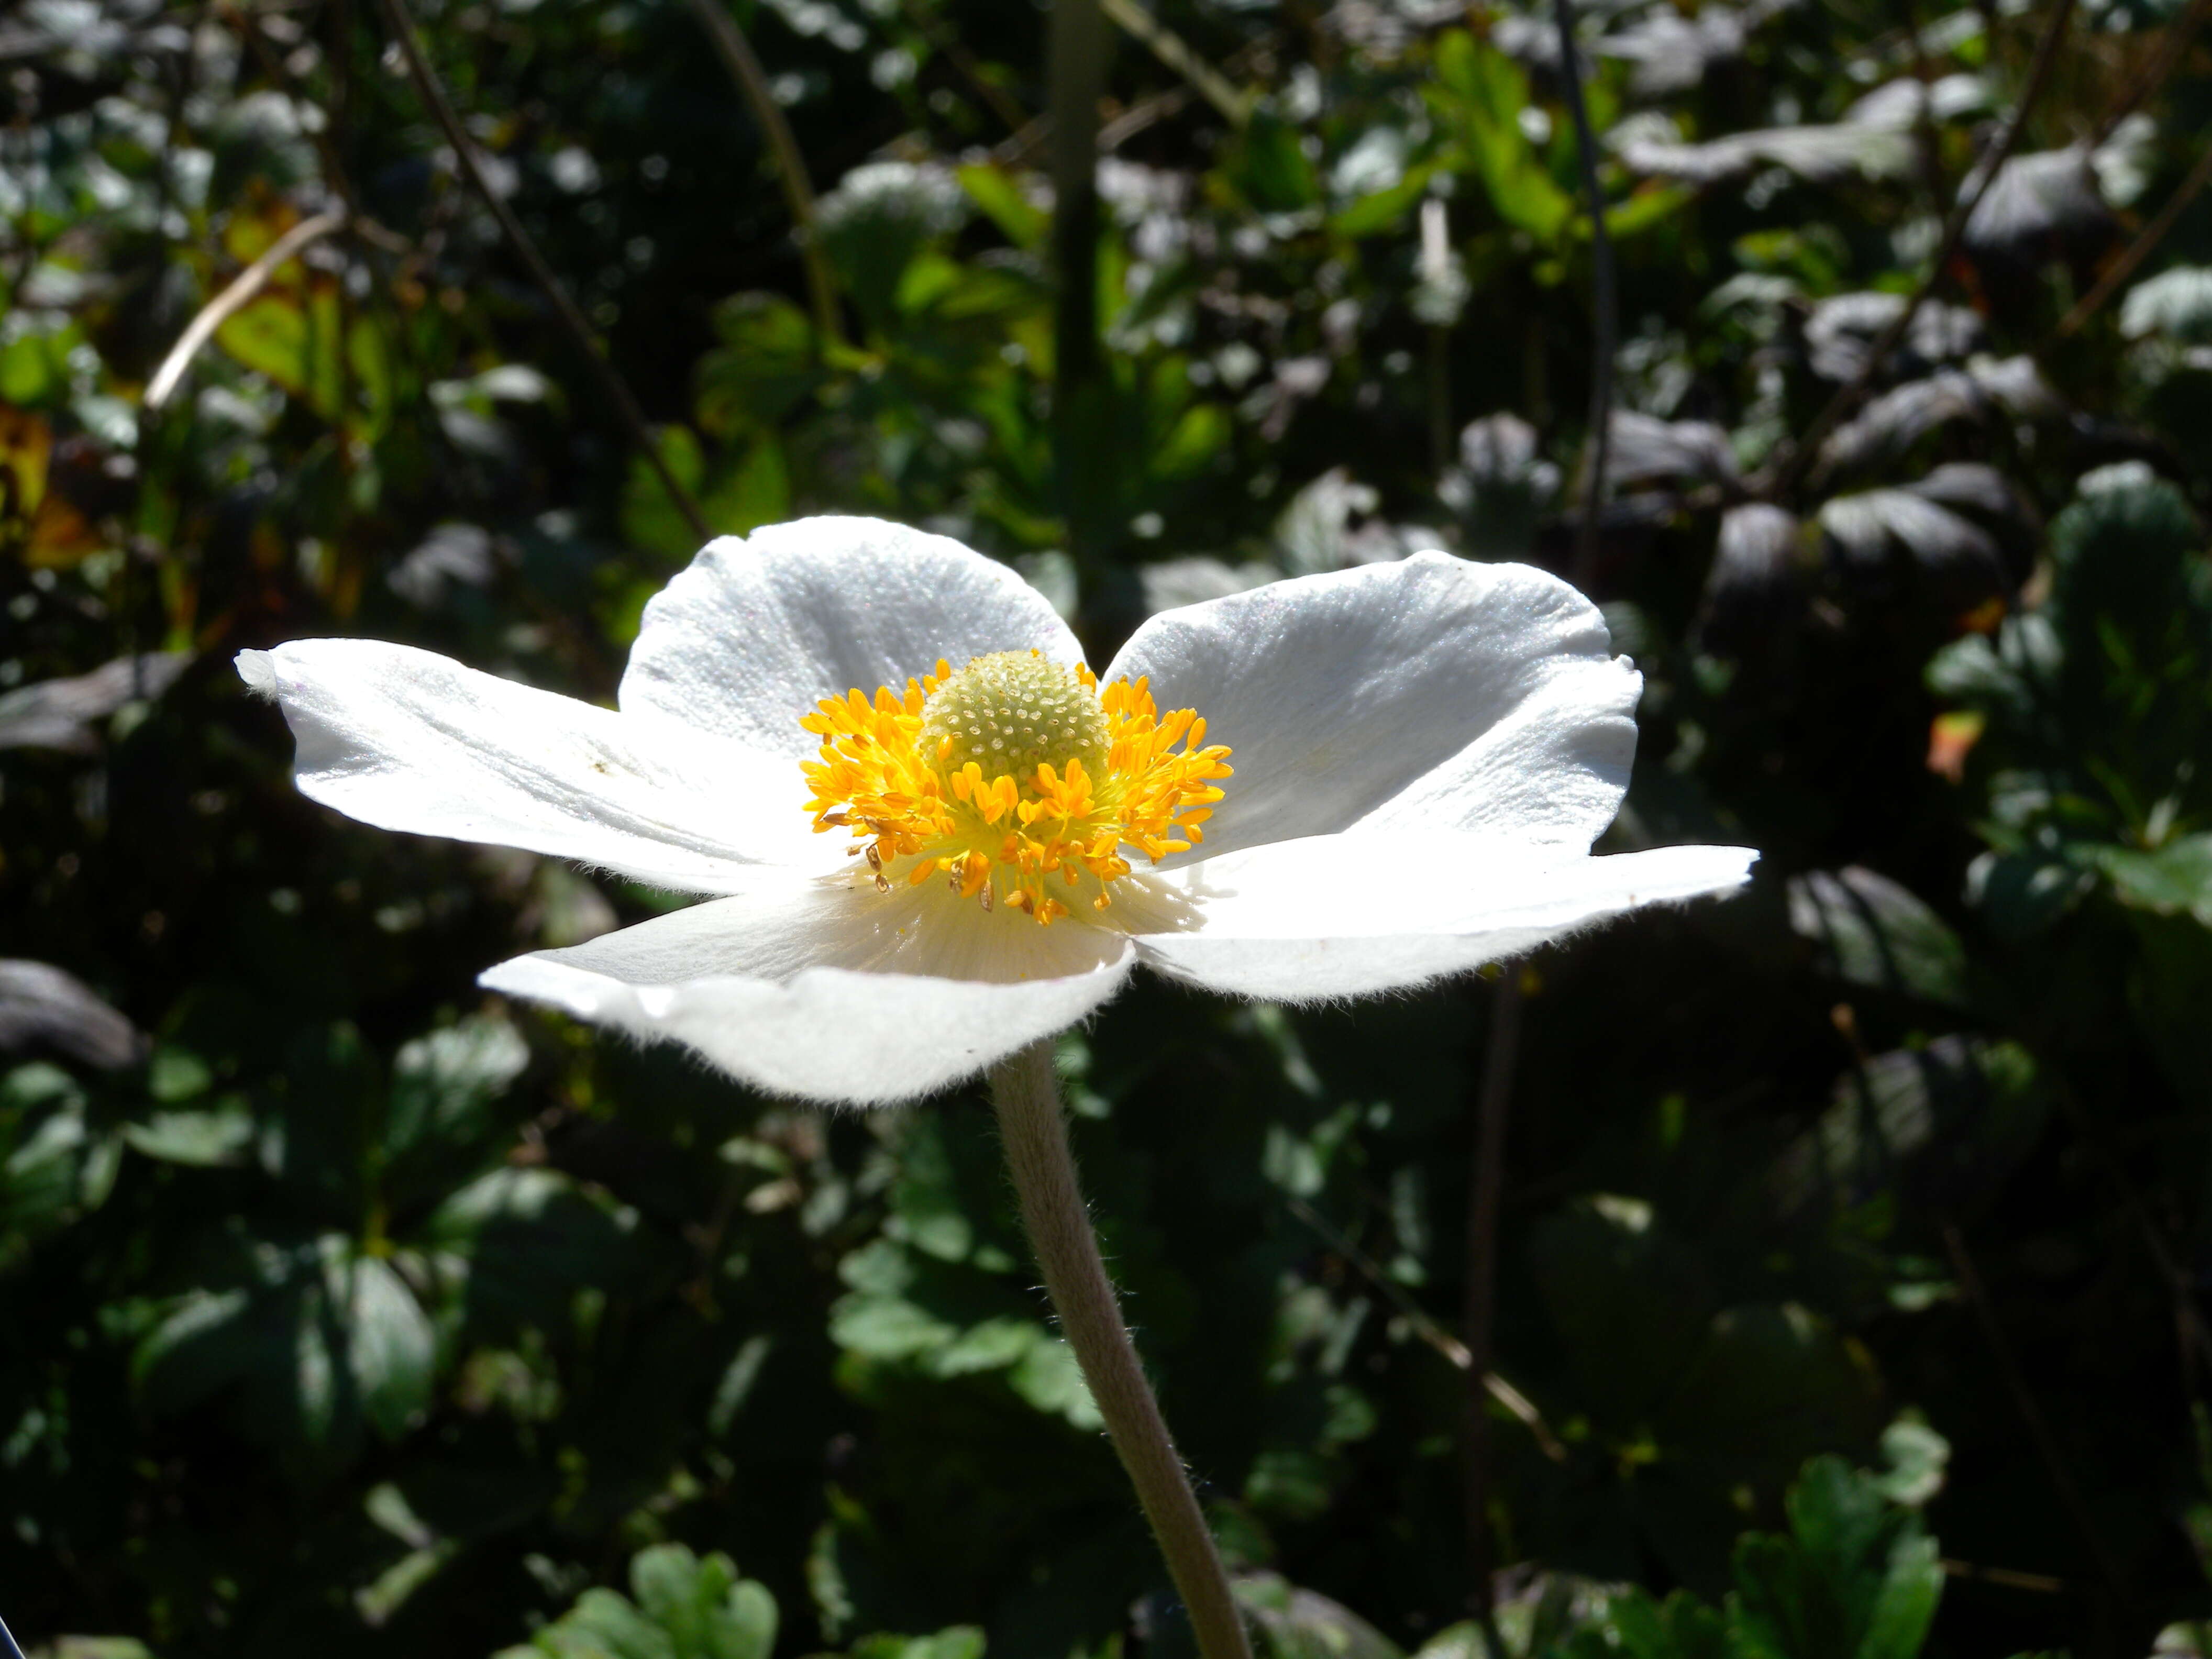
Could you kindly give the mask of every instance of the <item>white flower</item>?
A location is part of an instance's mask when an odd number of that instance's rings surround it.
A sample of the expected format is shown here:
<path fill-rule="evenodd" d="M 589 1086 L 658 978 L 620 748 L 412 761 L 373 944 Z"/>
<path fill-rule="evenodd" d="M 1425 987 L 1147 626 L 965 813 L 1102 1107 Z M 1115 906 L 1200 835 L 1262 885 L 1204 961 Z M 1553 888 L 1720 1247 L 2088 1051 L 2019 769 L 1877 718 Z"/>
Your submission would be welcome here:
<path fill-rule="evenodd" d="M 1592 859 L 1587 848 L 1613 817 L 1629 775 L 1640 678 L 1580 593 L 1534 568 L 1470 563 L 1441 553 L 1279 583 L 1152 617 L 1097 681 L 1054 611 L 1011 570 L 945 538 L 873 520 L 822 517 L 713 543 L 649 605 L 614 711 L 514 684 L 414 648 L 359 640 L 303 641 L 238 658 L 246 681 L 279 700 L 297 740 L 298 787 L 315 799 L 376 826 L 513 846 L 603 867 L 707 901 L 588 942 L 498 964 L 480 982 L 646 1038 L 673 1038 L 749 1083 L 825 1102 L 884 1103 L 931 1092 L 1085 1017 L 1115 994 L 1135 963 L 1228 994 L 1310 1002 L 1388 992 L 1479 967 L 1632 908 L 1735 889 L 1757 855 L 1743 848 L 1685 847 Z"/>

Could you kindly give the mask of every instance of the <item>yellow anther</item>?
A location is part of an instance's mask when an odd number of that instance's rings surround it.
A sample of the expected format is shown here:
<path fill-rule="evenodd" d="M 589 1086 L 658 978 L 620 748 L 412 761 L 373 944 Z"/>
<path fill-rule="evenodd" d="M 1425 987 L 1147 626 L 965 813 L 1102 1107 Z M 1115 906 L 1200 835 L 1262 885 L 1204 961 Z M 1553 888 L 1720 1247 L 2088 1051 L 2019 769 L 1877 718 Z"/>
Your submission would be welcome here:
<path fill-rule="evenodd" d="M 872 700 L 859 689 L 823 701 L 799 724 L 820 740 L 817 760 L 803 764 L 816 830 L 845 828 L 866 852 L 878 889 L 890 890 L 887 870 L 914 886 L 942 874 L 952 891 L 1049 924 L 1070 911 L 1043 884 L 1082 890 L 1094 913 L 1110 906 L 1109 884 L 1132 872 L 1125 843 L 1157 860 L 1197 842 L 1231 770 L 1225 746 L 1202 746 L 1206 723 L 1188 708 L 1159 716 L 1145 679 L 1100 687 L 1087 667 L 1063 668 L 1030 651 L 976 658 L 956 673 L 945 659 L 899 693 L 880 687 Z"/>

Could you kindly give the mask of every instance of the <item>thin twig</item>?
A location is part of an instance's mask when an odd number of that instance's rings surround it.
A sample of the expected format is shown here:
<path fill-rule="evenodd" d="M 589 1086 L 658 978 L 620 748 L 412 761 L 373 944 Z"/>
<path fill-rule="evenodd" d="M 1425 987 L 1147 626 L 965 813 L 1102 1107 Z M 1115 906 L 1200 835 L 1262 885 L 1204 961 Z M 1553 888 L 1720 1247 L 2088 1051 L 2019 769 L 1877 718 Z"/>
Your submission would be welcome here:
<path fill-rule="evenodd" d="M 479 155 L 422 50 L 407 0 L 380 0 L 387 21 L 418 92 L 453 147 L 458 162 L 574 343 L 590 365 L 605 397 L 645 456 L 671 501 L 702 543 L 710 538 L 713 532 L 697 501 L 671 471 L 637 402 L 574 303 L 506 202 L 493 187 Z"/>
<path fill-rule="evenodd" d="M 1235 88 L 1219 70 L 1133 0 L 1099 0 L 1107 15 L 1121 29 L 1146 47 L 1163 65 L 1186 79 L 1233 128 L 1242 129 L 1249 121 L 1251 97 Z"/>
<path fill-rule="evenodd" d="M 2196 1292 L 2188 1276 L 2169 1250 L 2149 1210 L 2121 1161 L 2069 1085 L 2062 1080 L 2054 1092 L 2081 1142 L 2090 1148 L 2116 1189 L 2172 1299 L 2186 1376 L 2192 1349 L 2197 1358 L 2212 1364 L 2212 1331 L 2208 1329 L 2196 1305 Z"/>
<path fill-rule="evenodd" d="M 337 197 L 347 216 L 342 240 L 368 244 L 397 257 L 414 252 L 412 243 L 361 210 L 357 193 L 339 156 L 346 147 L 352 99 L 346 44 L 350 37 L 349 0 L 336 0 L 328 11 L 332 40 L 328 50 L 335 86 L 329 100 L 328 119 L 317 125 L 310 136 L 323 165 L 325 182 Z M 281 9 L 263 3 L 249 16 L 228 3 L 218 3 L 215 9 L 230 24 L 253 56 L 264 78 L 296 100 L 311 101 L 270 46 L 257 21 Z"/>
<path fill-rule="evenodd" d="M 1940 1558 L 1937 1565 L 1947 1576 L 2043 1594 L 2064 1594 L 2075 1588 L 2063 1579 L 2010 1569 L 1988 1566 L 1950 1558 Z"/>
<path fill-rule="evenodd" d="M 908 6 L 906 14 L 929 42 L 933 49 L 943 54 L 1012 132 L 1019 134 L 1034 118 L 1006 89 L 987 74 L 981 64 L 947 24 L 922 1 Z"/>
<path fill-rule="evenodd" d="M 1416 1335 L 1459 1371 L 1473 1372 L 1473 1359 L 1465 1344 L 1438 1323 L 1407 1291 L 1349 1237 L 1301 1198 L 1289 1196 L 1285 1206 L 1389 1300 Z M 1565 1462 L 1568 1453 L 1528 1397 L 1493 1370 L 1482 1373 L 1481 1382 L 1488 1395 L 1526 1427 L 1544 1456 L 1553 1462 Z"/>
<path fill-rule="evenodd" d="M 2140 232 L 2124 252 L 2106 269 L 2092 289 L 2063 316 L 2055 332 L 2057 338 L 2070 337 L 2128 281 L 2147 257 L 2159 246 L 2191 202 L 2212 178 L 2212 143 L 2209 145 L 2155 218 Z"/>
<path fill-rule="evenodd" d="M 804 160 L 789 125 L 772 93 L 761 63 L 733 18 L 717 0 L 688 0 L 692 10 L 703 26 L 775 152 L 780 182 L 793 221 L 817 331 L 824 344 L 842 338 L 833 281 L 817 231 L 816 202 Z"/>
<path fill-rule="evenodd" d="M 1169 88 L 1127 108 L 1101 126 L 1097 143 L 1102 154 L 1110 154 L 1132 137 L 1161 120 L 1173 117 L 1188 105 L 1194 94 L 1187 84 Z"/>
<path fill-rule="evenodd" d="M 1961 1287 L 1983 1328 L 2003 1381 L 2056 1488 L 2110 1593 L 2124 1608 L 2131 1601 L 2120 1573 L 2094 1523 L 2061 1445 L 2029 1386 L 1957 1225 L 1946 1218 L 1941 1231 Z"/>
<path fill-rule="evenodd" d="M 1972 186 L 1957 199 L 1944 225 L 1936 255 L 1905 305 L 1872 344 L 1857 373 L 1837 392 L 1763 479 L 1754 481 L 1750 493 L 1768 500 L 1785 495 L 1802 481 L 1830 432 L 1856 406 L 1955 257 L 1971 218 L 2015 149 L 2034 103 L 2048 77 L 2075 7 L 2075 0 L 2056 0 L 2037 45 L 2021 94 L 1994 147 L 1972 177 Z"/>
<path fill-rule="evenodd" d="M 2212 7 L 2212 0 L 2193 0 L 2186 11 L 2166 26 L 2159 52 L 2108 110 L 2088 140 L 2087 148 L 2094 149 L 2102 146 L 2122 121 L 2160 89 L 2179 65 L 2196 28 Z"/>
<path fill-rule="evenodd" d="M 313 242 L 341 228 L 347 221 L 343 210 L 332 210 L 303 220 L 286 232 L 252 262 L 194 317 L 150 379 L 141 403 L 149 412 L 160 410 L 173 393 L 192 359 L 221 325 L 252 301 L 276 271 Z"/>
<path fill-rule="evenodd" d="M 1583 92 L 1573 0 L 1555 0 L 1564 89 L 1576 131 L 1580 171 L 1590 214 L 1593 288 L 1593 366 L 1585 461 L 1584 495 L 1573 569 L 1577 584 L 1587 587 L 1595 572 L 1601 512 L 1608 463 L 1618 305 L 1612 246 L 1605 222 L 1605 203 L 1598 172 L 1598 149 Z"/>
<path fill-rule="evenodd" d="M 1193 90 L 1187 83 L 1164 89 L 1128 106 L 1099 128 L 1097 143 L 1100 153 L 1110 152 L 1155 123 L 1179 113 L 1192 100 Z M 1041 116 L 1032 119 L 992 150 L 992 160 L 1001 167 L 1017 168 L 1028 165 L 1034 153 L 1049 139 L 1049 117 Z M 1220 68 L 1224 78 L 1242 75 L 1273 52 L 1279 44 L 1279 34 L 1272 30 L 1252 40 L 1225 60 Z"/>
<path fill-rule="evenodd" d="M 1503 1186 L 1503 1157 L 1518 1042 L 1522 1000 L 1520 968 L 1508 963 L 1493 992 L 1471 1170 L 1464 1295 L 1464 1341 L 1468 1354 L 1464 1448 L 1467 1520 L 1473 1608 L 1486 1626 L 1491 1616 L 1493 1560 L 1488 1516 L 1490 1488 L 1490 1436 L 1486 1391 L 1480 1382 L 1491 1368 L 1497 1270 L 1497 1237 Z M 1493 1656 L 1500 1651 L 1492 1639 L 1488 1649 Z"/>
<path fill-rule="evenodd" d="M 991 1091 L 1010 1175 L 1018 1195 L 1023 1223 L 1069 1347 L 1073 1351 L 1185 1605 L 1202 1659 L 1252 1659 L 1243 1621 L 1202 1512 L 1129 1337 L 1081 1194 L 1055 1073 L 1054 1041 L 1047 1037 L 992 1068 Z"/>

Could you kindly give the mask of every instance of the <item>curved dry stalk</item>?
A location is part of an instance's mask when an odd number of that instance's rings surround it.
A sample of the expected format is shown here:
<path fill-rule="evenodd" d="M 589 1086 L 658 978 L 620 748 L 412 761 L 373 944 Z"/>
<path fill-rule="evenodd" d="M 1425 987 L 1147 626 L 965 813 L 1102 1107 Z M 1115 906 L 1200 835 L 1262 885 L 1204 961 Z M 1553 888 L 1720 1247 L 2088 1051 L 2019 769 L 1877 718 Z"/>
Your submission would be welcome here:
<path fill-rule="evenodd" d="M 1484 1382 L 1489 1373 L 1494 1321 L 1498 1225 L 1503 1191 L 1503 1162 L 1513 1076 L 1517 1057 L 1522 1000 L 1521 969 L 1507 963 L 1494 989 L 1472 1164 L 1464 1304 L 1464 1341 L 1468 1355 L 1464 1447 L 1468 1537 L 1473 1605 L 1494 1656 L 1501 1651 L 1488 1625 L 1492 1614 L 1492 1547 L 1488 1518 L 1490 1491 L 1490 1425 Z"/>
<path fill-rule="evenodd" d="M 1349 1237 L 1301 1198 L 1289 1196 L 1285 1206 L 1357 1271 L 1395 1308 L 1413 1334 L 1452 1366 L 1464 1373 L 1473 1371 L 1473 1357 L 1464 1342 L 1441 1326 L 1408 1292 Z M 1565 1462 L 1569 1453 L 1552 1431 L 1533 1401 L 1494 1370 L 1480 1374 L 1481 1385 L 1487 1394 L 1527 1429 L 1543 1456 L 1554 1462 Z"/>
<path fill-rule="evenodd" d="M 1188 1613 L 1202 1659 L 1250 1659 L 1249 1639 L 1218 1552 L 1124 1323 L 1079 1186 L 1054 1068 L 1053 1041 L 1048 1037 L 1000 1064 L 991 1073 L 991 1089 L 1010 1173 L 1018 1194 L 1023 1221 L 1060 1322 Z"/>
<path fill-rule="evenodd" d="M 2056 0 L 2038 43 L 2021 94 L 1995 146 L 1980 165 L 1972 189 L 1958 199 L 1946 221 L 1935 258 L 1905 304 L 1872 343 L 1859 372 L 1836 392 L 1802 434 L 1749 493 L 1757 498 L 1771 500 L 1782 496 L 1804 479 L 1826 438 L 1865 395 L 1880 368 L 1899 344 L 1956 254 L 1972 215 L 2018 144 L 2030 112 L 2054 64 L 2075 6 L 2075 0 Z"/>
<path fill-rule="evenodd" d="M 1122 30 L 1146 47 L 1162 64 L 1187 81 L 1233 128 L 1243 129 L 1249 120 L 1252 100 L 1235 88 L 1221 72 L 1134 0 L 1099 0 L 1106 15 Z"/>
<path fill-rule="evenodd" d="M 1591 220 L 1593 295 L 1593 362 L 1583 505 L 1574 562 L 1576 585 L 1589 587 L 1596 561 L 1600 515 L 1609 460 L 1610 418 L 1618 325 L 1618 305 L 1612 247 L 1605 220 L 1605 204 L 1598 171 L 1598 149 L 1583 93 L 1573 0 L 1556 0 L 1555 10 L 1561 53 L 1561 72 L 1566 100 L 1576 131 L 1579 166 Z"/>
<path fill-rule="evenodd" d="M 2124 252 L 2104 271 L 2091 289 L 2064 316 L 2055 330 L 2056 338 L 2067 338 L 2077 331 L 2135 272 L 2172 229 L 2182 214 L 2212 177 L 2212 143 L 2209 144 L 2186 177 L 2154 220 L 2142 230 Z"/>
<path fill-rule="evenodd" d="M 2123 120 L 2159 90 L 2179 64 L 2197 26 L 2212 9 L 2212 0 L 2192 0 L 2187 11 L 2169 24 L 2157 54 L 2106 112 L 2090 137 L 2087 147 L 2093 150 L 2102 146 Z"/>
<path fill-rule="evenodd" d="M 613 410 L 642 452 L 672 502 L 702 544 L 714 534 L 695 496 L 672 472 L 635 399 L 580 312 L 505 200 L 492 186 L 478 153 L 422 48 L 407 0 L 381 0 L 386 20 L 416 89 L 453 148 L 458 163 L 566 331 L 590 366 Z"/>
<path fill-rule="evenodd" d="M 244 269 L 193 318 L 149 381 L 141 405 L 149 412 L 160 410 L 173 394 L 191 362 L 222 324 L 252 301 L 276 272 L 315 240 L 344 228 L 348 217 L 343 210 L 331 210 L 305 219 L 288 230 Z"/>
<path fill-rule="evenodd" d="M 1982 1328 L 2003 1383 L 2056 1489 L 2110 1595 L 2118 1606 L 2126 1609 L 2133 1601 L 2119 1565 L 2100 1532 L 2059 1441 L 2024 1373 L 1958 1225 L 1948 1216 L 1941 1220 L 1941 1231 L 1962 1292 Z"/>
<path fill-rule="evenodd" d="M 774 97 L 762 64 L 734 20 L 717 0 L 688 0 L 769 143 L 776 159 L 778 177 L 794 225 L 817 329 L 824 343 L 842 338 L 834 285 L 817 229 L 816 198 L 796 139 Z"/>

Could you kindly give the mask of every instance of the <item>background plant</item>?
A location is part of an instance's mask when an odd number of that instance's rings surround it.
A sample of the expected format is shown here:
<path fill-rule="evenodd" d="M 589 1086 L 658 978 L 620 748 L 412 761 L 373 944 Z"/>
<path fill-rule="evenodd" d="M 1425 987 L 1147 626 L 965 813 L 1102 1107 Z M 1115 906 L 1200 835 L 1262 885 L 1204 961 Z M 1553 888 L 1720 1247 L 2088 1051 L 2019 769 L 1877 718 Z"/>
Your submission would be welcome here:
<path fill-rule="evenodd" d="M 989 0 L 780 0 L 736 12 L 808 173 L 815 234 L 794 240 L 788 178 L 689 5 L 425 4 L 419 35 L 483 170 L 651 425 L 657 468 L 470 178 L 380 9 L 31 0 L 0 25 L 0 1609 L 28 1643 L 92 1631 L 169 1654 L 366 1653 L 1164 1655 L 1182 1639 L 1072 1364 L 1043 1317 L 976 1095 L 898 1114 L 825 1117 L 483 998 L 476 965 L 645 915 L 664 900 L 540 860 L 364 831 L 295 796 L 280 724 L 229 673 L 233 649 L 331 631 L 410 640 L 540 684 L 608 697 L 643 601 L 714 530 L 837 509 L 927 524 L 1014 562 L 1105 652 L 1150 608 L 1431 544 L 1550 564 L 1589 588 L 1647 675 L 1641 753 L 1617 846 L 1712 839 L 1766 849 L 1752 896 L 1553 951 L 1526 975 L 1500 1221 L 1486 1505 L 1504 1575 L 1492 1626 L 1516 1654 L 2202 1653 L 2212 1517 L 2203 1314 L 2212 957 L 2211 222 L 2200 190 L 2212 86 L 2200 3 L 1594 5 L 1582 31 L 1621 300 L 1603 514 L 1577 550 L 1591 377 L 1590 236 L 1550 12 L 1346 0 L 1333 7 L 1121 3 L 1101 118 L 1095 373 L 1053 412 L 1067 317 L 1055 315 L 1042 13 Z M 1149 985 L 1062 1048 L 1080 1157 L 1167 1407 L 1275 1653 L 1473 1653 L 1462 1341 L 1469 1169 L 1493 990 L 1476 982 L 1350 1013 L 1224 1006 Z M 216 293 L 290 231 L 330 219 L 148 404 L 155 370 Z"/>

